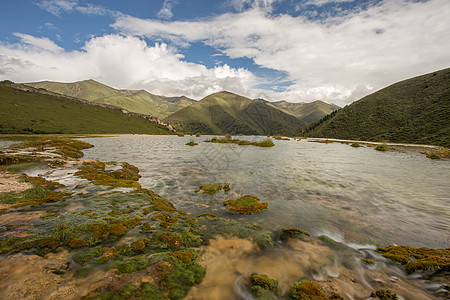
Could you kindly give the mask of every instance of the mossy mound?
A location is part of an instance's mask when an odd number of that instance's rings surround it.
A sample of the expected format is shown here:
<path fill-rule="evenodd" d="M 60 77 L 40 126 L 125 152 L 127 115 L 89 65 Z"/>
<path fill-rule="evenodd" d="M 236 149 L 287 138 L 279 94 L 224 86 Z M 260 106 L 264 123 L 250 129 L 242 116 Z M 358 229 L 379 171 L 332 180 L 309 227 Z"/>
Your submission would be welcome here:
<path fill-rule="evenodd" d="M 229 184 L 209 184 L 205 185 L 201 185 L 198 190 L 195 190 L 196 193 L 211 194 L 213 194 L 221 190 L 223 190 L 226 192 L 227 192 L 231 189 L 230 188 Z"/>
<path fill-rule="evenodd" d="M 270 290 L 275 292 L 277 289 L 278 285 L 278 281 L 269 277 L 269 276 L 262 274 L 263 275 L 254 273 L 250 277 L 250 282 L 252 286 L 259 286 L 265 289 Z"/>
<path fill-rule="evenodd" d="M 292 299 L 299 300 L 330 300 L 334 299 L 337 300 L 344 299 L 343 297 L 335 293 L 328 296 L 324 293 L 318 284 L 310 280 L 302 280 L 302 281 L 295 283 L 292 287 L 290 291 L 289 295 Z"/>
<path fill-rule="evenodd" d="M 450 249 L 441 249 L 419 248 L 414 248 L 406 246 L 390 246 L 377 248 L 377 251 L 385 257 L 390 259 L 402 265 L 405 265 L 405 270 L 410 274 L 420 270 L 441 270 L 450 271 Z"/>
<path fill-rule="evenodd" d="M 387 300 L 397 300 L 398 298 L 396 294 L 392 293 L 392 291 L 390 290 L 386 290 L 380 289 L 370 295 L 372 296 L 370 297 L 375 297 L 376 299 Z"/>
<path fill-rule="evenodd" d="M 110 286 L 93 291 L 86 299 L 180 299 L 184 298 L 191 287 L 201 282 L 206 272 L 204 268 L 194 261 L 198 258 L 197 252 L 189 251 L 182 252 L 171 252 L 160 254 L 156 254 L 150 257 L 144 256 L 140 256 L 117 263 L 116 267 L 119 273 L 133 273 L 146 268 L 148 273 L 155 278 L 155 284 L 143 283 L 137 286 L 133 285 L 128 285 L 115 289 Z"/>
<path fill-rule="evenodd" d="M 227 206 L 230 212 L 240 214 L 253 214 L 267 209 L 268 207 L 268 203 L 262 202 L 264 203 L 259 202 L 262 201 L 258 198 L 254 196 L 248 195 L 246 195 L 236 200 L 228 200 L 224 201 L 224 205 Z"/>
<path fill-rule="evenodd" d="M 375 149 L 375 150 L 380 151 L 388 151 L 389 149 L 386 144 L 380 144 L 376 146 Z"/>
<path fill-rule="evenodd" d="M 199 144 L 193 141 L 191 141 L 185 144 L 186 145 L 191 146 L 195 146 Z"/>
<path fill-rule="evenodd" d="M 350 146 L 352 147 L 359 148 L 357 147 L 362 147 L 362 145 L 358 143 L 351 143 Z"/>
<path fill-rule="evenodd" d="M 90 162 L 84 164 L 78 168 L 80 170 L 75 173 L 75 175 L 81 178 L 86 179 L 97 185 L 103 185 L 108 186 L 112 188 L 121 187 L 136 188 L 140 188 L 141 186 L 137 181 L 141 177 L 139 174 L 139 169 L 136 167 L 127 163 L 122 163 L 122 167 L 117 170 L 111 170 L 113 171 L 105 170 L 104 164 L 95 164 Z"/>
<path fill-rule="evenodd" d="M 277 290 L 278 286 L 278 281 L 269 277 L 269 276 L 261 274 L 252 274 L 249 279 L 250 283 L 250 292 L 254 295 L 256 299 L 263 300 L 275 300 L 279 298 L 276 295 Z"/>
<path fill-rule="evenodd" d="M 266 139 L 262 141 L 251 141 L 236 139 L 234 139 L 230 136 L 228 135 L 224 137 L 214 137 L 210 140 L 206 140 L 203 142 L 218 143 L 231 143 L 239 145 L 251 145 L 261 147 L 271 147 L 275 146 L 275 145 L 271 139 Z"/>
<path fill-rule="evenodd" d="M 33 148 L 37 151 L 48 151 L 62 155 L 64 157 L 77 159 L 83 157 L 84 153 L 80 150 L 87 149 L 93 147 L 93 145 L 82 141 L 70 139 L 65 137 L 49 137 L 47 138 L 41 138 L 35 141 L 31 141 L 13 145 L 12 148 Z"/>

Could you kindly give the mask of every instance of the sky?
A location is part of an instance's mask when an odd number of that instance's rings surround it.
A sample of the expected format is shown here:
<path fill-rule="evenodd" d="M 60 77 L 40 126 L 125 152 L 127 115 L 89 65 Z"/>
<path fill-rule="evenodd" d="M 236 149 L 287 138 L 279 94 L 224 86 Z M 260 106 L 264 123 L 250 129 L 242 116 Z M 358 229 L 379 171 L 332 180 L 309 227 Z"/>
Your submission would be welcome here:
<path fill-rule="evenodd" d="M 430 72 L 450 67 L 450 0 L 172 0 L 16 0 L 2 1 L 0 13 L 0 80 L 11 80 L 15 82 L 29 82 L 46 80 L 68 82 L 93 79 L 115 88 L 126 89 L 144 89 L 151 93 L 166 96 L 186 96 L 198 100 L 212 93 L 226 90 L 251 98 L 261 98 L 272 101 L 308 102 L 319 100 L 344 106 L 393 83 Z"/>

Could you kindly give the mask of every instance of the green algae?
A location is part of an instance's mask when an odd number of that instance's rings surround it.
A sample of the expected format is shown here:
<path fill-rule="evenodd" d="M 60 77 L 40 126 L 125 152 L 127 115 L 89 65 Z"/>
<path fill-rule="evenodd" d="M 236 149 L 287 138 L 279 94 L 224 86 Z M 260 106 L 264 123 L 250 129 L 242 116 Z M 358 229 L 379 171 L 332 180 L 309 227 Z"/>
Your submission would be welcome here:
<path fill-rule="evenodd" d="M 182 252 L 172 252 L 156 254 L 150 257 L 144 256 L 140 256 L 115 264 L 119 273 L 133 273 L 148 268 L 152 269 L 155 274 L 160 278 L 158 285 L 153 285 L 153 291 L 161 295 L 167 294 L 169 299 L 180 299 L 184 298 L 191 287 L 201 282 L 206 272 L 206 270 L 195 261 L 199 255 L 193 251 L 184 251 Z M 113 294 L 120 294 L 119 290 Z"/>
<path fill-rule="evenodd" d="M 101 185 L 108 186 L 112 188 L 122 187 L 135 188 L 139 188 L 142 186 L 137 182 L 141 176 L 139 174 L 139 169 L 136 167 L 127 163 L 122 163 L 121 168 L 117 170 L 111 171 L 105 170 L 102 165 L 89 163 L 88 164 L 84 164 L 77 169 L 80 170 L 75 173 L 75 176 L 91 181 L 94 185 Z"/>
<path fill-rule="evenodd" d="M 227 206 L 230 212 L 240 214 L 253 214 L 267 209 L 268 205 L 268 204 L 264 202 L 262 204 L 260 199 L 254 196 L 248 195 L 246 195 L 236 200 L 228 200 L 224 201 L 224 205 Z"/>
<path fill-rule="evenodd" d="M 450 271 L 450 249 L 415 248 L 404 246 L 389 246 L 387 247 L 380 247 L 376 249 L 383 256 L 405 266 L 405 270 L 410 274 L 420 270 L 443 270 Z"/>
<path fill-rule="evenodd" d="M 223 190 L 227 192 L 231 189 L 230 188 L 229 184 L 207 184 L 205 185 L 201 185 L 198 190 L 195 190 L 196 193 L 211 194 L 213 194 L 223 189 Z"/>
<path fill-rule="evenodd" d="M 226 218 L 222 218 L 212 219 L 207 215 L 197 217 L 196 227 L 201 229 L 198 234 L 207 243 L 218 236 L 229 238 L 234 237 L 253 240 L 259 246 L 262 248 L 272 247 L 274 243 L 272 233 L 269 231 L 265 230 L 259 226 L 252 225 L 232 219 Z"/>

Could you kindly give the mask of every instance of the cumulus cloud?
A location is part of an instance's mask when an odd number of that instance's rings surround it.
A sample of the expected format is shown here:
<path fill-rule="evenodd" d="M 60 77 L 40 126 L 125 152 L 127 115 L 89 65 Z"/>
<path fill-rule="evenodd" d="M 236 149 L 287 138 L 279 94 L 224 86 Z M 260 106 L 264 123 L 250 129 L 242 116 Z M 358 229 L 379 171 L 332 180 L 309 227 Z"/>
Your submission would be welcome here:
<path fill-rule="evenodd" d="M 324 20 L 311 21 L 302 16 L 295 17 L 288 15 L 271 16 L 257 7 L 235 14 L 224 14 L 206 20 L 163 22 L 141 19 L 129 16 L 120 16 L 112 26 L 122 32 L 144 36 L 152 39 L 161 38 L 178 45 L 200 42 L 213 47 L 231 58 L 248 57 L 260 66 L 285 72 L 294 83 L 287 91 L 286 95 L 290 100 L 309 101 L 320 99 L 342 105 L 355 100 L 355 95 L 361 95 L 361 91 L 374 91 L 397 81 L 413 76 L 447 67 L 449 61 L 450 37 L 450 4 L 447 0 L 413 1 L 385 1 L 375 6 Z M 326 0 L 315 1 L 318 5 Z M 243 0 L 236 3 L 248 2 Z"/>
<path fill-rule="evenodd" d="M 37 47 L 24 47 L 20 45 L 0 45 L 0 78 L 23 82 L 46 80 L 63 81 L 70 82 L 91 78 L 117 88 L 145 89 L 153 93 L 171 96 L 185 95 L 196 99 L 200 99 L 210 93 L 226 90 L 245 95 L 250 87 L 256 82 L 252 73 L 242 68 L 235 69 L 225 65 L 208 68 L 202 65 L 184 61 L 183 56 L 165 44 L 157 44 L 150 46 L 143 40 L 137 37 L 118 35 L 107 35 L 93 38 L 84 45 L 81 51 L 68 52 L 44 43 L 48 40 L 20 34 L 15 35 L 22 37 L 22 42 L 31 43 Z"/>

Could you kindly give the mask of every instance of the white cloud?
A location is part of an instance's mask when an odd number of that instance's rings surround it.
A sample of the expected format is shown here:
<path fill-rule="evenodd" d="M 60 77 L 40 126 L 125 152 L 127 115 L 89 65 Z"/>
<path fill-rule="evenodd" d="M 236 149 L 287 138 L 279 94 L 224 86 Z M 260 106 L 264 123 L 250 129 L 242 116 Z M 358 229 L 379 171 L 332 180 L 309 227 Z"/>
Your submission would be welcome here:
<path fill-rule="evenodd" d="M 232 5 L 237 11 L 242 12 L 247 8 L 249 7 L 254 8 L 261 9 L 268 12 L 272 12 L 273 4 L 277 2 L 284 1 L 282 0 L 230 0 L 231 5 Z"/>
<path fill-rule="evenodd" d="M 63 13 L 69 12 L 73 10 L 77 4 L 78 0 L 43 0 L 37 3 L 37 4 L 40 8 L 49 12 L 57 16 L 59 16 Z"/>
<path fill-rule="evenodd" d="M 176 0 L 165 0 L 162 7 L 158 12 L 157 14 L 158 18 L 165 19 L 171 19 L 173 16 L 172 10 L 174 5 L 178 4 L 178 1 Z"/>
<path fill-rule="evenodd" d="M 40 50 L 44 50 L 52 52 L 59 52 L 63 50 L 64 49 L 60 47 L 55 43 L 47 38 L 40 38 L 25 34 L 19 33 L 13 33 L 13 35 L 19 38 L 23 44 L 31 45 L 32 47 L 37 49 Z"/>
<path fill-rule="evenodd" d="M 153 93 L 170 96 L 184 95 L 199 99 L 210 93 L 226 90 L 245 95 L 250 87 L 255 84 L 255 79 L 251 72 L 244 69 L 235 69 L 225 65 L 220 66 L 210 69 L 202 65 L 184 61 L 183 57 L 165 44 L 157 44 L 150 46 L 143 40 L 136 37 L 117 35 L 107 35 L 93 38 L 85 44 L 82 51 L 67 52 L 63 51 L 55 51 L 49 45 L 29 48 L 19 45 L 0 45 L 0 78 L 21 82 L 48 80 L 71 82 L 91 78 L 117 88 L 145 89 Z M 45 40 L 24 35 L 23 41 L 38 44 Z"/>
<path fill-rule="evenodd" d="M 326 4 L 333 3 L 342 3 L 349 2 L 353 2 L 356 0 L 309 0 L 305 2 L 304 5 L 309 5 L 322 6 Z"/>
<path fill-rule="evenodd" d="M 270 16 L 264 10 L 255 8 L 236 14 L 225 14 L 205 20 L 178 22 L 162 22 L 125 16 L 118 17 L 113 25 L 117 30 L 131 34 L 143 35 L 151 39 L 164 38 L 178 46 L 200 41 L 215 48 L 222 53 L 232 58 L 248 57 L 260 66 L 286 72 L 294 83 L 284 95 L 292 100 L 307 101 L 321 99 L 343 105 L 365 94 L 361 86 L 369 87 L 374 91 L 397 81 L 428 72 L 447 67 L 450 61 L 450 23 L 450 2 L 446 0 L 432 0 L 425 2 L 405 1 L 386 1 L 362 11 L 354 11 L 350 14 L 312 22 L 303 16 L 295 17 L 288 15 Z M 254 91 L 250 94 L 255 94 L 261 91 Z"/>

